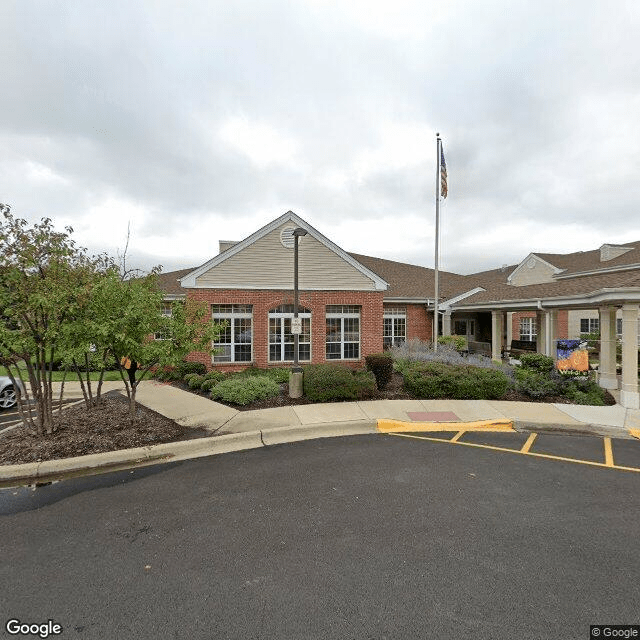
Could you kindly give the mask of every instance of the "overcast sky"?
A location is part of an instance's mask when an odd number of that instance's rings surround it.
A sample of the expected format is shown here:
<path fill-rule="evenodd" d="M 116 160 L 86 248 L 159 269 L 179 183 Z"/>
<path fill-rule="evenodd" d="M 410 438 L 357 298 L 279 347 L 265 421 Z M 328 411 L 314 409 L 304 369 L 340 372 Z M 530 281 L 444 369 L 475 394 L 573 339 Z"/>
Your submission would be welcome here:
<path fill-rule="evenodd" d="M 442 268 L 465 273 L 521 261 L 530 251 L 556 252 L 594 249 L 604 242 L 640 241 L 640 8 L 639 0 L 383 0 L 218 0 L 186 1 L 0 0 L 0 201 L 12 205 L 14 214 L 32 221 L 48 215 L 60 226 L 72 224 L 77 241 L 95 251 L 122 249 L 131 224 L 130 255 L 141 265 L 161 264 L 168 270 L 198 265 L 218 253 L 218 240 L 240 240 L 290 208 L 345 250 L 433 267 L 434 249 L 436 130 L 442 135 L 449 176 L 449 196 L 442 206 Z"/>

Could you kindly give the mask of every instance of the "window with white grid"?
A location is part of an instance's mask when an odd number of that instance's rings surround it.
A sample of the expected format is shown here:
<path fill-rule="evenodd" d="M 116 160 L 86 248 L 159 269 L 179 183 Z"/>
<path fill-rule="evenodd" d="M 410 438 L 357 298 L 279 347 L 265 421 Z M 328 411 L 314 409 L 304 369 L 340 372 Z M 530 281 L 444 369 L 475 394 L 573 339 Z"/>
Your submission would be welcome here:
<path fill-rule="evenodd" d="M 160 310 L 162 316 L 168 318 L 172 317 L 172 307 L 171 303 L 162 303 Z M 171 336 L 165 332 L 156 332 L 154 335 L 155 340 L 165 340 L 170 339 Z"/>
<path fill-rule="evenodd" d="M 406 307 L 385 307 L 383 313 L 383 344 L 385 349 L 403 343 L 406 339 Z"/>
<path fill-rule="evenodd" d="M 599 332 L 599 318 L 581 318 L 580 321 L 580 333 L 594 333 Z"/>
<path fill-rule="evenodd" d="M 213 344 L 215 351 L 213 358 L 213 363 L 236 362 L 252 362 L 252 305 L 212 305 L 212 313 L 214 324 L 224 325 L 217 342 Z"/>
<path fill-rule="evenodd" d="M 294 360 L 294 336 L 291 332 L 291 322 L 294 315 L 294 305 L 282 305 L 269 311 L 269 362 L 290 362 Z M 301 318 L 302 332 L 299 336 L 299 355 L 298 360 L 302 362 L 309 362 L 311 358 L 311 313 L 309 309 L 300 307 L 297 316 Z"/>
<path fill-rule="evenodd" d="M 348 305 L 327 305 L 326 310 L 326 358 L 336 360 L 351 360 L 360 358 L 360 306 Z"/>
<path fill-rule="evenodd" d="M 536 319 L 531 317 L 526 318 L 521 318 L 519 323 L 520 335 L 520 340 L 525 341 L 535 342 L 537 337 Z"/>

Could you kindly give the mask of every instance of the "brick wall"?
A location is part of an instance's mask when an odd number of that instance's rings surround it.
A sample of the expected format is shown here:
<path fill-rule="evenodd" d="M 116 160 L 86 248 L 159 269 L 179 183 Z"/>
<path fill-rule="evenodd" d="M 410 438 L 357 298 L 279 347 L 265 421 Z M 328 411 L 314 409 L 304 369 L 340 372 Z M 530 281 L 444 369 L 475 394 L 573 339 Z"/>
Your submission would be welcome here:
<path fill-rule="evenodd" d="M 512 315 L 512 339 L 516 340 L 520 339 L 520 318 L 531 317 L 536 318 L 536 311 L 526 311 L 524 312 L 514 312 Z M 558 332 L 557 339 L 566 339 L 568 336 L 568 311 L 559 309 L 557 319 L 557 330 Z"/>
<path fill-rule="evenodd" d="M 407 339 L 418 338 L 423 341 L 431 341 L 433 337 L 433 313 L 426 310 L 424 305 L 416 305 L 406 304 L 407 314 Z"/>
<path fill-rule="evenodd" d="M 312 316 L 311 338 L 312 356 L 311 363 L 319 363 L 330 362 L 348 364 L 359 367 L 363 365 L 364 356 L 383 351 L 383 292 L 339 291 L 300 291 L 299 300 L 300 306 L 310 309 Z M 287 366 L 288 363 L 276 362 L 272 363 L 268 362 L 268 311 L 282 304 L 294 304 L 293 291 L 250 290 L 190 289 L 187 294 L 189 298 L 211 304 L 250 304 L 253 308 L 253 363 L 216 363 L 215 368 L 230 371 L 240 370 L 251 365 L 263 368 L 269 366 Z M 326 360 L 325 341 L 326 330 L 325 319 L 325 305 L 357 305 L 361 307 L 360 326 L 360 359 L 356 361 Z M 208 368 L 212 367 L 211 354 L 193 351 L 186 359 L 204 363 Z"/>

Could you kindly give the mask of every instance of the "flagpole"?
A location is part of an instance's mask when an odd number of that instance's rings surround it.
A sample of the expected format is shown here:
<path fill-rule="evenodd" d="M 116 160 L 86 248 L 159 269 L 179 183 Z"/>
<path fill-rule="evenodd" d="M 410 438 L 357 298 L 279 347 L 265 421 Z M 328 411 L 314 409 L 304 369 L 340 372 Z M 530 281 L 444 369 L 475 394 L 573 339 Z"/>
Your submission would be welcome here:
<path fill-rule="evenodd" d="M 435 277 L 434 316 L 433 323 L 433 345 L 434 351 L 437 351 L 438 343 L 438 311 L 439 289 L 439 224 L 440 202 L 441 160 L 441 149 L 440 151 L 441 140 L 438 132 L 437 135 L 436 145 L 437 149 L 437 160 L 436 183 L 436 210 L 435 233 L 435 267 L 434 271 Z"/>

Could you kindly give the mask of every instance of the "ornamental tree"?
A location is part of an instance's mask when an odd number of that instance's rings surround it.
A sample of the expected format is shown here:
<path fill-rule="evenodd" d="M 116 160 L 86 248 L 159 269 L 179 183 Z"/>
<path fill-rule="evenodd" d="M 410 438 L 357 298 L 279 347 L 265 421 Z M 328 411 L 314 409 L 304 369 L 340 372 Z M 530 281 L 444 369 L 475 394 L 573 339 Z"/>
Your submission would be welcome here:
<path fill-rule="evenodd" d="M 26 220 L 13 217 L 9 206 L 0 204 L 0 358 L 8 371 L 18 395 L 19 410 L 24 424 L 37 434 L 52 433 L 55 428 L 53 417 L 54 402 L 52 383 L 52 362 L 59 359 L 64 341 L 63 327 L 78 314 L 83 301 L 89 295 L 92 281 L 104 258 L 89 257 L 84 249 L 79 248 L 71 238 L 72 228 L 67 226 L 63 232 L 55 231 L 51 219 L 45 218 L 30 227 Z M 16 379 L 21 379 L 27 392 L 32 394 L 35 404 L 35 416 L 27 397 L 21 397 Z"/>

